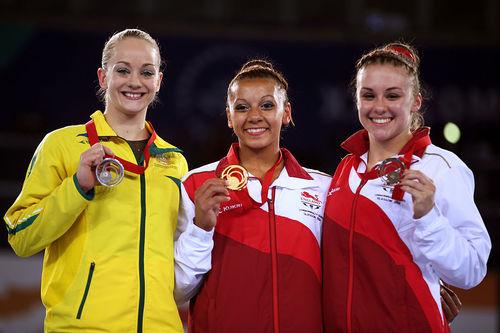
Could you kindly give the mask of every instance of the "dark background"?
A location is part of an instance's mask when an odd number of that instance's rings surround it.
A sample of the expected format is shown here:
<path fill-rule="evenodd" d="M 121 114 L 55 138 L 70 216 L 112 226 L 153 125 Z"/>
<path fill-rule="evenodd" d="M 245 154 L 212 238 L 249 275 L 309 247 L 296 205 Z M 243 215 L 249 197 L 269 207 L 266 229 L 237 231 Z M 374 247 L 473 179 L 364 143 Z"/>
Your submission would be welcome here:
<path fill-rule="evenodd" d="M 500 63 L 499 35 L 500 6 L 498 0 L 440 1 L 296 0 L 238 2 L 229 0 L 181 1 L 144 0 L 136 2 L 126 0 L 118 1 L 49 0 L 41 1 L 0 0 L 0 91 L 1 95 L 0 148 L 2 159 L 0 174 L 0 211 L 5 212 L 19 193 L 28 163 L 37 145 L 47 132 L 66 125 L 86 122 L 91 113 L 102 106 L 96 97 L 97 85 L 96 72 L 105 40 L 115 31 L 135 27 L 146 30 L 159 41 L 166 65 L 159 103 L 148 115 L 160 136 L 183 150 L 191 168 L 216 160 L 224 155 L 234 138 L 227 127 L 224 112 L 227 84 L 244 61 L 256 56 L 271 59 L 288 79 L 294 119 L 297 126 L 284 132 L 283 145 L 292 150 L 303 165 L 332 173 L 344 152 L 337 146 L 347 135 L 360 128 L 349 88 L 356 59 L 366 50 L 390 41 L 401 40 L 413 43 L 420 50 L 422 79 L 429 93 L 425 106 L 426 124 L 432 127 L 431 137 L 434 143 L 459 155 L 474 172 L 476 180 L 476 200 L 494 244 L 489 263 L 490 268 L 498 268 L 499 253 L 495 245 L 500 238 L 498 227 L 500 220 L 500 147 L 496 139 L 500 131 Z M 458 144 L 447 143 L 442 136 L 443 125 L 451 120 L 461 128 L 462 136 Z M 7 234 L 2 233 L 0 247 L 7 248 Z"/>

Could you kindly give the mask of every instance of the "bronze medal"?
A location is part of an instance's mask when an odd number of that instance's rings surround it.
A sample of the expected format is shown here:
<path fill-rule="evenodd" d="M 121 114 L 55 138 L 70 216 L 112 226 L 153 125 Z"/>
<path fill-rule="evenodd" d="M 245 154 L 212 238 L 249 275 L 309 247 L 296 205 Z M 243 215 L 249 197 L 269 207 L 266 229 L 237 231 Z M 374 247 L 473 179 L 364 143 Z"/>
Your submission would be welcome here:
<path fill-rule="evenodd" d="M 386 186 L 392 186 L 397 185 L 400 181 L 406 168 L 404 162 L 397 158 L 388 158 L 383 160 L 381 164 L 379 165 L 378 170 L 378 175 Z"/>

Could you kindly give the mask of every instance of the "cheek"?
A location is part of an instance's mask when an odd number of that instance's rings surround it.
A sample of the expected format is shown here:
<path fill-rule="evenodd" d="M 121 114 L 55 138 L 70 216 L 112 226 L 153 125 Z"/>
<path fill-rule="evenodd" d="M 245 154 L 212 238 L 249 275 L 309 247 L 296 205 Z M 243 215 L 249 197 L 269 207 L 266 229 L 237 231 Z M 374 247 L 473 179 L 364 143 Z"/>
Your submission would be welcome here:
<path fill-rule="evenodd" d="M 360 116 L 367 113 L 368 107 L 368 105 L 364 102 L 357 101 L 356 104 L 357 109 L 358 113 Z"/>
<path fill-rule="evenodd" d="M 158 92 L 160 90 L 161 84 L 161 80 L 160 78 L 156 78 L 158 79 L 154 80 L 154 88 L 155 92 Z"/>
<path fill-rule="evenodd" d="M 414 110 L 414 102 L 411 100 L 410 100 L 400 106 L 401 112 L 401 113 L 408 114 L 409 118 L 410 117 Z"/>
<path fill-rule="evenodd" d="M 237 131 L 239 123 L 242 122 L 241 118 L 243 117 L 239 116 L 237 115 L 239 114 L 232 112 L 228 114 L 228 121 L 229 121 L 231 125 L 231 129 L 232 127 L 234 131 Z"/>
<path fill-rule="evenodd" d="M 118 90 L 122 83 L 119 79 L 109 78 L 107 82 L 107 87 L 105 87 L 109 90 Z"/>

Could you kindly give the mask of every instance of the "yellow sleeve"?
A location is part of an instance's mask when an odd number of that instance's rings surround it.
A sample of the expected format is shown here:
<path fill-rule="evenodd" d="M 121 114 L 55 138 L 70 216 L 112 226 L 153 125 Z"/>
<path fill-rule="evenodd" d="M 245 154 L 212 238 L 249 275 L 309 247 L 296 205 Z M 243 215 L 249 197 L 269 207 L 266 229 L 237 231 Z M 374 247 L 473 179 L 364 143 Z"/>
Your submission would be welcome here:
<path fill-rule="evenodd" d="M 180 162 L 180 166 L 179 171 L 180 169 L 180 175 L 179 179 L 181 179 L 185 176 L 188 171 L 188 164 L 184 156 L 181 154 Z"/>
<path fill-rule="evenodd" d="M 13 204 L 8 210 L 4 217 L 8 233 L 8 240 L 18 256 L 30 256 L 44 249 L 51 243 L 56 240 L 67 231 L 78 218 L 93 197 L 93 191 L 89 193 L 84 193 L 79 186 L 75 174 L 68 174 L 68 170 L 75 170 L 75 166 L 69 167 L 69 163 L 79 164 L 79 154 L 71 153 L 64 137 L 64 132 L 60 130 L 48 134 L 40 144 L 35 152 L 27 172 L 21 192 Z"/>

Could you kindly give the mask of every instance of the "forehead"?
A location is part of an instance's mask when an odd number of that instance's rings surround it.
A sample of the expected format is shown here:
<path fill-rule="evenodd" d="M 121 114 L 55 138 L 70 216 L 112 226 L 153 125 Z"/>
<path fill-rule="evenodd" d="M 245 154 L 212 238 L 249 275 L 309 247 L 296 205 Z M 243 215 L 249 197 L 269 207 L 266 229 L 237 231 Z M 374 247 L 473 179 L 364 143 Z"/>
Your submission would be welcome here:
<path fill-rule="evenodd" d="M 412 80 L 411 76 L 405 68 L 401 66 L 396 66 L 392 64 L 388 63 L 382 64 L 371 64 L 366 66 L 359 70 L 356 78 L 358 87 L 362 87 L 368 85 L 376 84 L 381 85 L 388 85 L 392 86 L 396 85 L 401 86 L 405 86 L 411 84 Z"/>
<path fill-rule="evenodd" d="M 113 50 L 112 55 L 110 60 L 113 62 L 126 62 L 131 63 L 150 64 L 159 65 L 159 55 L 155 47 L 145 40 L 137 38 L 129 37 L 117 42 Z"/>
<path fill-rule="evenodd" d="M 238 98 L 250 95 L 260 96 L 271 95 L 276 96 L 279 92 L 279 86 L 277 82 L 273 79 L 269 78 L 246 78 L 235 82 L 231 87 L 230 91 L 234 97 Z"/>

